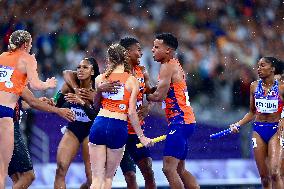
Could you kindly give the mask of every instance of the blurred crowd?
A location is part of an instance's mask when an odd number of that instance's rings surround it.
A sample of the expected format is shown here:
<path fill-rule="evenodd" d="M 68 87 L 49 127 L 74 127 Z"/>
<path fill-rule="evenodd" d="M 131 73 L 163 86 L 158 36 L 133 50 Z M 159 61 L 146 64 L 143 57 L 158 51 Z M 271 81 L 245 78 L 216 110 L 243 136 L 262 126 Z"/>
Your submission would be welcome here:
<path fill-rule="evenodd" d="M 249 84 L 257 78 L 255 67 L 258 60 L 261 56 L 273 56 L 284 60 L 284 2 L 280 0 L 209 0 L 136 0 L 47 0 L 1 0 L 0 5 L 0 50 L 4 51 L 7 47 L 9 36 L 14 30 L 25 29 L 31 32 L 33 39 L 33 51 L 36 55 L 42 79 L 55 76 L 62 82 L 62 69 L 75 69 L 76 65 L 86 56 L 94 56 L 99 62 L 101 71 L 104 71 L 105 56 L 107 48 L 111 43 L 117 42 L 121 38 L 127 36 L 136 37 L 141 43 L 143 50 L 143 56 L 140 61 L 149 71 L 153 84 L 157 83 L 157 74 L 159 70 L 159 64 L 153 61 L 151 50 L 155 34 L 159 32 L 172 32 L 179 38 L 179 48 L 177 54 L 187 74 L 187 79 L 190 95 L 197 112 L 205 109 L 218 107 L 221 111 L 230 111 L 248 107 L 249 97 Z"/>

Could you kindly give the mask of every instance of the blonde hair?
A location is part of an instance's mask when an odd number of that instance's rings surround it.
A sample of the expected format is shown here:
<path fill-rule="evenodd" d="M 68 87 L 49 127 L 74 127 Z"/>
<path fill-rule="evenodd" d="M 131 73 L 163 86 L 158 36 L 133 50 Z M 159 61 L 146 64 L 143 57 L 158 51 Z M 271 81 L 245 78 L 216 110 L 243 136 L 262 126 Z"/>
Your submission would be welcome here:
<path fill-rule="evenodd" d="M 16 30 L 18 31 L 14 31 L 11 35 L 9 39 L 9 43 L 8 47 L 9 51 L 14 51 L 19 48 L 25 43 L 30 41 L 31 39 L 31 34 L 28 32 L 24 30 Z"/>
<path fill-rule="evenodd" d="M 132 67 L 128 63 L 128 59 L 127 50 L 122 46 L 118 44 L 113 44 L 108 48 L 107 52 L 108 60 L 108 66 L 106 72 L 105 77 L 108 78 L 112 72 L 113 72 L 117 65 L 124 65 L 124 71 L 130 73 L 131 73 L 132 69 Z"/>

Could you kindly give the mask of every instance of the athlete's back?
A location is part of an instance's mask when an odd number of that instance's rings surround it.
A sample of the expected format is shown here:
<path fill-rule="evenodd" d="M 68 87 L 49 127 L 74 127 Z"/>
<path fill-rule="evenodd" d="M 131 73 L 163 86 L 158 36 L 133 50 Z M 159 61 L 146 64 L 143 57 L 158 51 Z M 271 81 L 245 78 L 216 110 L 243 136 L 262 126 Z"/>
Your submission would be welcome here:
<path fill-rule="evenodd" d="M 135 77 L 126 72 L 114 71 L 107 79 L 104 74 L 102 74 L 96 78 L 96 85 L 107 80 L 112 81 L 118 81 L 122 84 L 121 85 L 118 89 L 117 87 L 117 92 L 113 93 L 103 92 L 101 101 L 102 107 L 98 115 L 116 118 L 118 119 L 127 120 L 128 109 L 129 105 L 130 96 L 132 92 L 133 88 L 133 80 L 138 86 L 138 82 Z"/>

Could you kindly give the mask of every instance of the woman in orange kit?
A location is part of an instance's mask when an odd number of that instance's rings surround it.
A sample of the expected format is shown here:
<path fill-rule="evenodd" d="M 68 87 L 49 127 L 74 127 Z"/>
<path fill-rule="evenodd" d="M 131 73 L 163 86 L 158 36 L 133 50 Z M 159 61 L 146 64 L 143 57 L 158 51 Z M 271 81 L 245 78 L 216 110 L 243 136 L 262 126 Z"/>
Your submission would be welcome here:
<path fill-rule="evenodd" d="M 139 89 L 139 84 L 137 79 L 131 75 L 131 68 L 128 62 L 128 58 L 126 49 L 118 44 L 110 46 L 108 50 L 108 60 L 109 66 L 107 71 L 97 77 L 95 83 L 97 88 L 100 83 L 106 81 L 120 81 L 121 86 L 117 87 L 117 92 L 112 93 L 106 92 L 101 93 L 101 98 L 95 98 L 96 102 L 101 104 L 101 108 L 91 128 L 89 138 L 89 149 L 92 173 L 92 182 L 91 189 L 110 189 L 115 172 L 122 158 L 125 145 L 128 137 L 127 124 L 128 117 L 138 137 L 144 146 L 152 146 L 152 140 L 144 136 L 143 131 L 140 126 L 139 119 L 136 110 L 137 97 Z"/>
<path fill-rule="evenodd" d="M 3 52 L 0 56 L 0 145 L 0 189 L 4 189 L 5 185 L 5 179 L 8 173 L 8 167 L 13 151 L 14 138 L 13 130 L 14 132 L 13 124 L 14 126 L 13 119 L 14 109 L 19 98 L 28 81 L 32 89 L 39 90 L 45 90 L 49 88 L 54 88 L 57 82 L 55 78 L 47 79 L 46 82 L 43 82 L 39 79 L 37 71 L 37 62 L 34 55 L 29 55 L 32 45 L 32 39 L 30 33 L 26 31 L 22 30 L 17 30 L 11 34 L 9 41 L 9 52 Z"/>

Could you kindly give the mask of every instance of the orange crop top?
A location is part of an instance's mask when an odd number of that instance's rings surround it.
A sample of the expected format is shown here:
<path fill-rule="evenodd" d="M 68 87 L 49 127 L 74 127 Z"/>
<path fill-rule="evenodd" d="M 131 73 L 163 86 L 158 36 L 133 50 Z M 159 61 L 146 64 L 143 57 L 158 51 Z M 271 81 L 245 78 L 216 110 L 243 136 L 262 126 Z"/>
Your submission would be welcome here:
<path fill-rule="evenodd" d="M 115 112 L 127 114 L 128 113 L 129 101 L 131 93 L 125 88 L 125 84 L 127 80 L 130 76 L 130 74 L 126 72 L 122 73 L 112 73 L 107 80 L 112 81 L 118 81 L 122 84 L 121 85 L 118 89 L 118 91 L 117 93 L 105 92 L 102 93 L 102 101 L 101 99 L 102 108 L 110 111 Z"/>
<path fill-rule="evenodd" d="M 28 53 L 21 51 L 18 51 L 14 52 L 5 52 L 0 55 L 0 91 L 3 91 L 16 94 L 20 96 L 24 88 L 26 87 L 27 83 L 27 74 L 20 72 L 16 67 L 21 57 L 29 55 L 30 56 Z"/>

